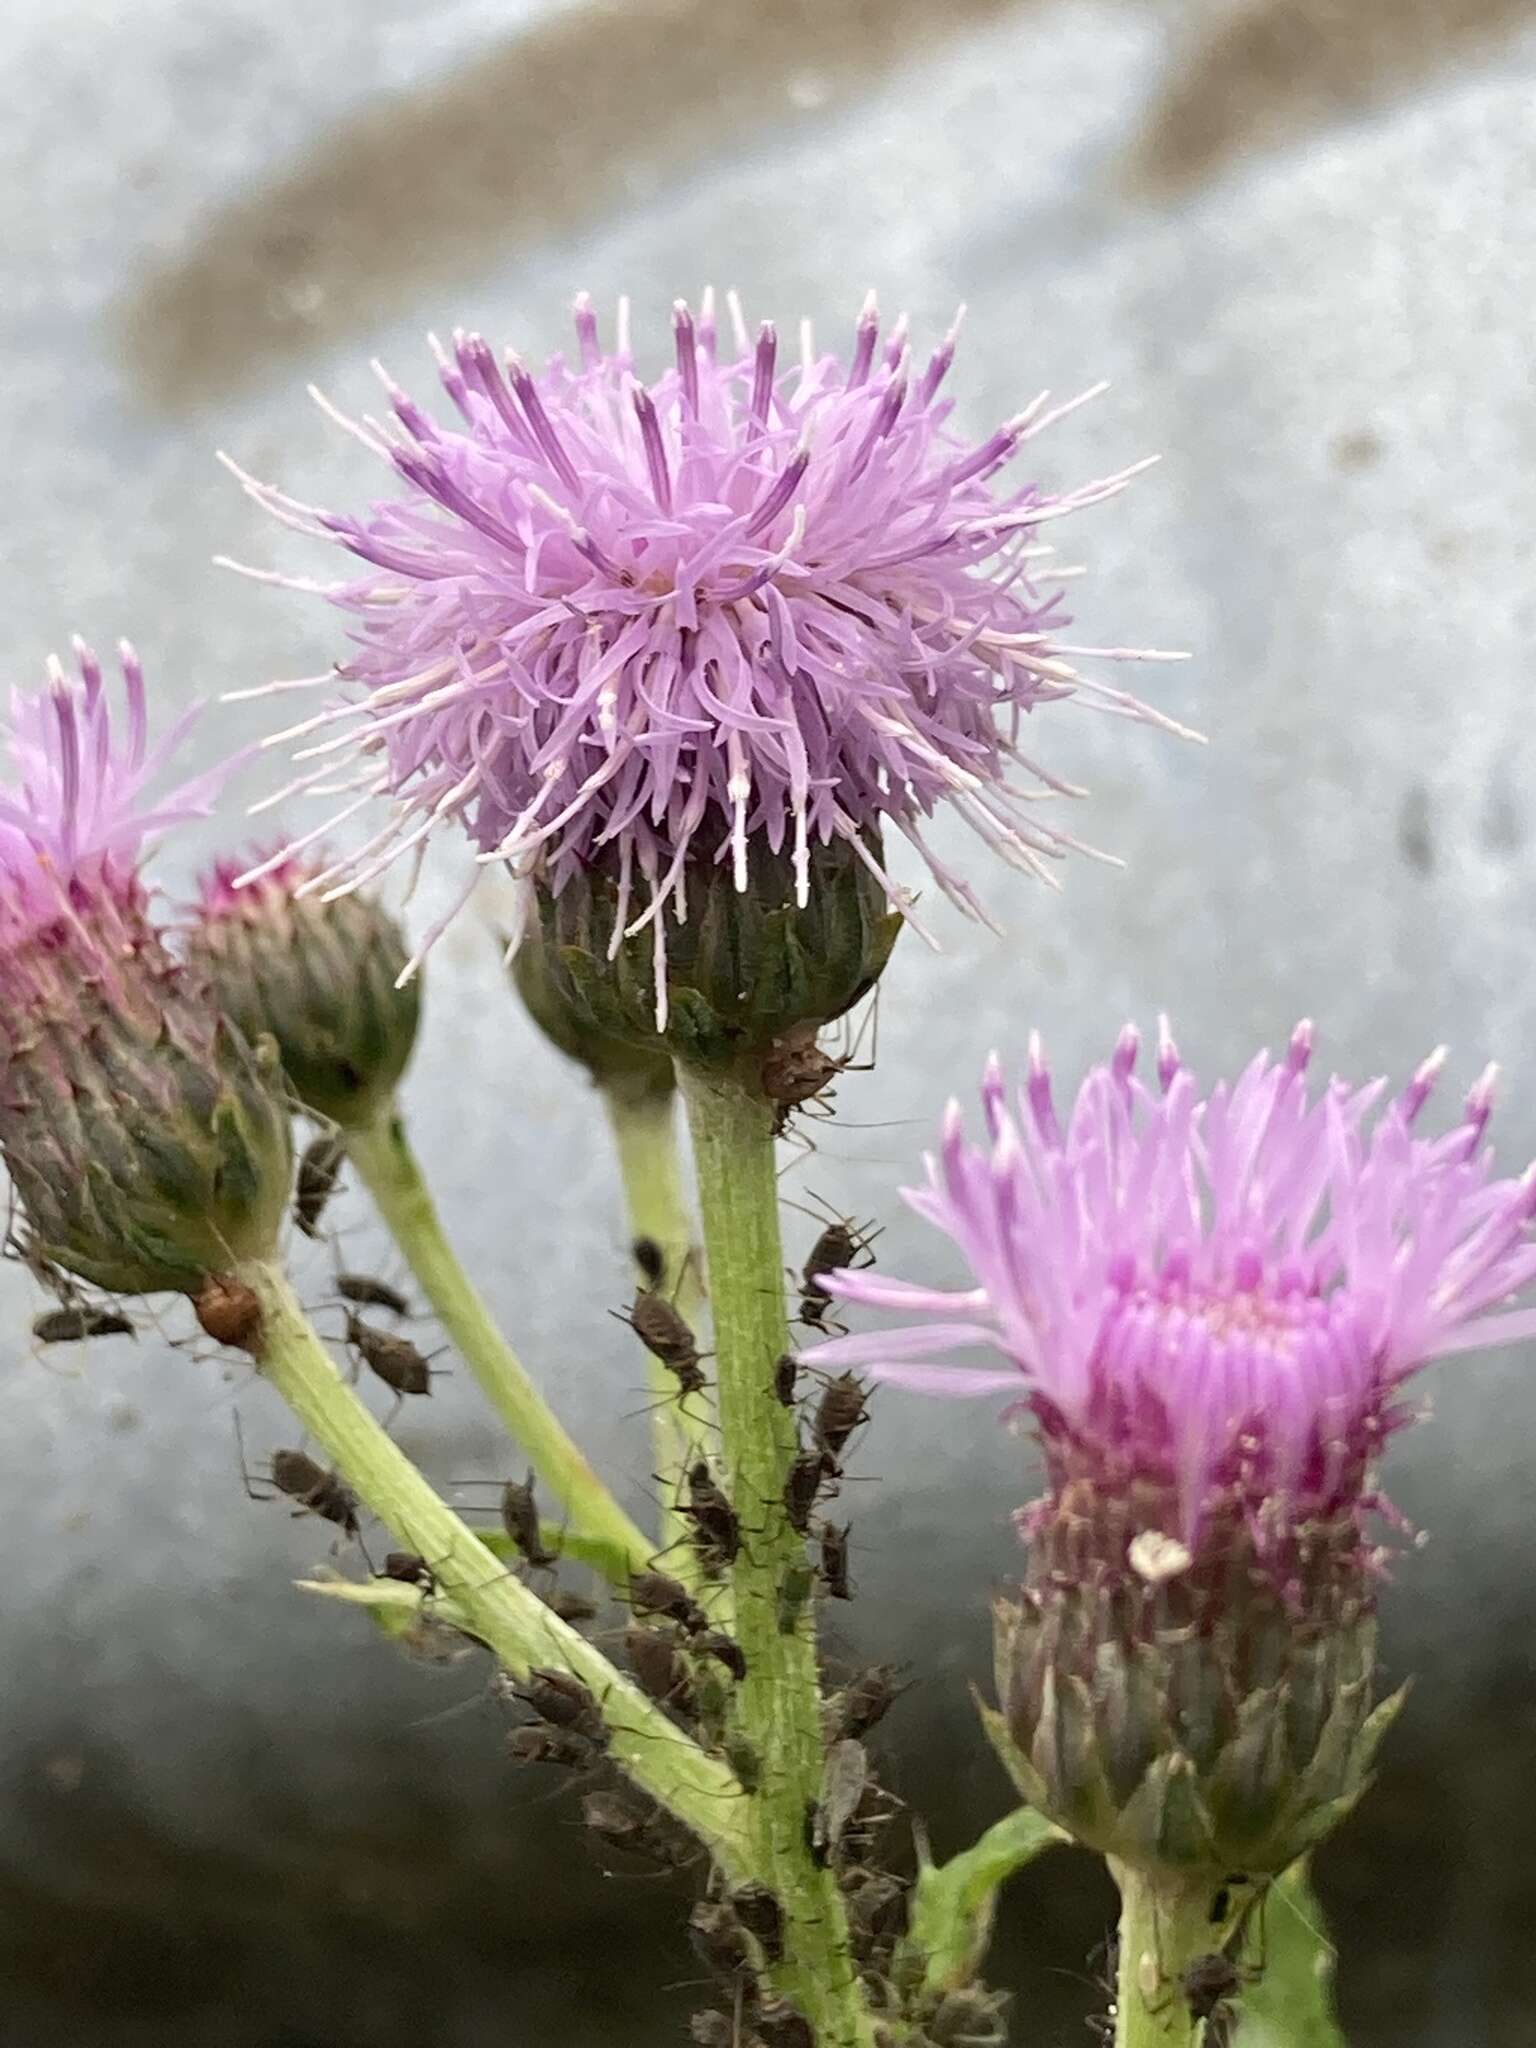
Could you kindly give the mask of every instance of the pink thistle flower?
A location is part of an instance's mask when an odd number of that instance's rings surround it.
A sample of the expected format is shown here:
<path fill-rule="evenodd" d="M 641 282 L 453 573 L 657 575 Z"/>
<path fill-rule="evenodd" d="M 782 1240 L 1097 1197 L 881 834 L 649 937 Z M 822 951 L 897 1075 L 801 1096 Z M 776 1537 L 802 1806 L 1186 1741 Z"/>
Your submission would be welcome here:
<path fill-rule="evenodd" d="M 1079 1478 L 1101 1496 L 1142 1501 L 1141 1526 L 1177 1536 L 1162 1565 L 1147 1549 L 1131 1563 L 1148 1577 L 1187 1565 L 1203 1528 L 1246 1521 L 1261 1555 L 1276 1535 L 1378 1505 L 1367 1491 L 1374 1452 L 1406 1418 L 1400 1390 L 1429 1361 L 1536 1335 L 1536 1307 L 1507 1307 L 1536 1275 L 1536 1166 L 1516 1180 L 1496 1178 L 1483 1136 L 1491 1109 L 1492 1068 L 1472 1090 L 1455 1130 L 1434 1140 L 1415 1133 L 1443 1057 L 1432 1054 L 1400 1094 L 1334 1080 L 1312 1101 L 1305 1085 L 1313 1032 L 1302 1023 L 1282 1061 L 1260 1052 L 1237 1080 L 1202 1095 L 1163 1025 L 1155 1093 L 1136 1078 L 1137 1034 L 1128 1027 L 1109 1063 L 1090 1072 L 1063 1127 L 1037 1038 L 1031 1044 L 1027 1080 L 1012 1101 L 995 1057 L 983 1077 L 984 1142 L 967 1137 L 958 1105 L 951 1105 L 925 1187 L 905 1193 L 910 1206 L 959 1245 L 977 1284 L 950 1294 L 861 1270 L 828 1280 L 844 1300 L 921 1317 L 903 1329 L 836 1340 L 814 1357 L 936 1394 L 1017 1390 L 1044 1444 L 1053 1503 Z M 1003 1353 L 1006 1370 L 951 1366 L 933 1361 L 975 1344 Z"/>
<path fill-rule="evenodd" d="M 690 862 L 726 863 L 744 891 L 754 840 L 789 854 L 798 904 L 807 903 L 812 846 L 845 841 L 905 915 L 913 899 L 887 875 L 871 835 L 886 820 L 914 842 L 942 890 L 969 914 L 984 915 L 970 885 L 931 853 L 922 826 L 943 802 L 1009 863 L 1038 876 L 1078 841 L 1033 808 L 1038 797 L 1078 794 L 1020 748 L 1026 716 L 1068 696 L 1182 733 L 1185 729 L 1072 665 L 1075 654 L 1155 658 L 1067 645 L 1060 586 L 1043 571 L 1048 523 L 1118 493 L 1134 469 L 1059 495 L 996 480 L 1018 450 L 1076 406 L 1038 398 L 979 445 L 955 434 L 944 389 L 956 335 L 919 365 L 900 322 L 881 348 L 872 299 L 858 322 L 848 362 L 815 352 L 809 333 L 787 369 L 771 324 L 750 338 L 733 294 L 734 347 L 720 355 L 711 297 L 699 317 L 674 309 L 675 365 L 648 385 L 635 375 L 625 307 L 608 354 L 585 298 L 576 305 L 577 354 L 536 375 L 512 354 L 503 367 L 480 336 L 459 334 L 439 365 L 462 424 L 439 425 L 384 375 L 394 421 L 342 422 L 393 469 L 405 490 L 355 518 L 318 510 L 237 473 L 255 500 L 299 532 L 336 541 L 367 565 L 361 577 L 327 586 L 301 580 L 354 617 L 356 652 L 333 673 L 270 690 L 343 682 L 338 699 L 267 743 L 300 741 L 301 774 L 284 792 L 343 793 L 342 810 L 292 844 L 301 849 L 376 798 L 391 800 L 390 821 L 311 885 L 339 892 L 364 881 L 455 818 L 482 852 L 558 889 L 583 867 L 610 862 L 619 886 L 612 950 L 668 910 L 683 919 Z"/>

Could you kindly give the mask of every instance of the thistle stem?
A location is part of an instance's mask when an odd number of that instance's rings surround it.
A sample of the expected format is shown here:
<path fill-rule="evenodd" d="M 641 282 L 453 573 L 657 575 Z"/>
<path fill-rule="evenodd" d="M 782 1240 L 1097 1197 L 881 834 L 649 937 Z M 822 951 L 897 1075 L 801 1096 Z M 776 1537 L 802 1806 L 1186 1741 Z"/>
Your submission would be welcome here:
<path fill-rule="evenodd" d="M 347 1131 L 347 1152 L 422 1289 L 481 1388 L 564 1511 L 585 1561 L 593 1563 L 619 1588 L 627 1586 L 630 1572 L 644 1570 L 654 1553 L 654 1547 L 613 1498 L 545 1400 L 497 1326 L 449 1244 L 419 1166 L 397 1115 L 392 1111 L 380 1123 Z"/>
<path fill-rule="evenodd" d="M 673 1093 L 619 1081 L 601 1087 L 618 1157 L 632 1244 L 647 1239 L 661 1255 L 661 1273 L 655 1289 L 673 1303 L 697 1337 L 701 1324 L 704 1295 L 699 1272 L 700 1260 L 680 1164 Z M 690 1552 L 682 1545 L 687 1526 L 674 1503 L 683 1465 L 708 1416 L 700 1412 L 692 1425 L 679 1397 L 678 1383 L 662 1362 L 647 1350 L 653 1456 L 656 1474 L 663 1486 L 660 1526 L 660 1545 L 674 1552 L 672 1567 L 688 1580 Z M 704 1396 L 693 1396 L 690 1405 L 702 1404 Z M 641 1284 L 653 1284 L 641 1271 Z"/>
<path fill-rule="evenodd" d="M 787 1929 L 785 1961 L 769 1976 L 810 2021 L 820 2048 L 866 2048 L 874 2036 L 852 1962 L 843 1899 L 832 1869 L 818 1867 L 807 1841 L 807 1817 L 823 1796 L 824 1759 L 813 1600 L 781 1617 L 780 1594 L 805 1568 L 805 1542 L 790 1525 L 782 1500 L 786 1474 L 796 1451 L 797 1419 L 774 1396 L 775 1362 L 789 1346 L 770 1104 L 738 1078 L 683 1070 L 680 1076 L 690 1121 L 709 1269 L 717 1363 L 723 1469 L 742 1532 L 739 1551 L 731 1567 L 737 1636 L 748 1666 L 736 1698 L 736 1732 L 757 1753 L 761 1786 L 751 1801 L 756 1863 L 784 1907 Z"/>
<path fill-rule="evenodd" d="M 1182 1887 L 1175 1881 L 1160 1883 L 1140 1871 L 1111 1860 L 1111 1869 L 1121 1892 L 1114 2048 L 1193 2048 L 1204 2032 L 1204 2022 L 1193 2019 L 1180 1980 L 1191 1961 L 1218 1946 L 1222 1929 L 1212 1929 L 1208 1919 L 1209 1887 Z"/>
<path fill-rule="evenodd" d="M 577 1675 L 593 1692 L 607 1728 L 609 1754 L 633 1781 L 702 1839 L 728 1874 L 752 1875 L 746 1799 L 728 1767 L 702 1750 L 580 1634 L 559 1619 L 496 1559 L 435 1492 L 341 1378 L 279 1267 L 258 1260 L 238 1267 L 236 1277 L 253 1288 L 263 1317 L 256 1363 L 363 1503 L 430 1565 L 435 1577 L 473 1632 L 517 1679 L 534 1667 L 556 1667 Z"/>

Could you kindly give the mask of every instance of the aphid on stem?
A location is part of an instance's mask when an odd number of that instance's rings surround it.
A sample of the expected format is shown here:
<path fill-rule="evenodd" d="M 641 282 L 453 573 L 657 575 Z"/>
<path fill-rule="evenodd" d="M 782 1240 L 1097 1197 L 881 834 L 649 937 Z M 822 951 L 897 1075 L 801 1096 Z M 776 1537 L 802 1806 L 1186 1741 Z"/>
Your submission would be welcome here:
<path fill-rule="evenodd" d="M 346 1319 L 346 1341 L 375 1375 L 396 1394 L 398 1400 L 431 1395 L 432 1372 L 430 1360 L 410 1339 L 367 1323 L 350 1307 Z"/>
<path fill-rule="evenodd" d="M 826 1053 L 818 1044 L 819 1026 L 809 1025 L 775 1039 L 763 1059 L 759 1077 L 764 1094 L 775 1109 L 773 1136 L 786 1136 L 792 1114 L 815 1101 L 824 1116 L 832 1116 L 833 1083 L 846 1071 L 871 1071 L 875 1063 L 875 1044 L 867 1061 L 857 1059 L 864 1028 L 862 1023 L 845 1056 Z M 876 1026 L 877 1005 L 872 1005 L 866 1020 Z"/>
<path fill-rule="evenodd" d="M 829 1597 L 846 1601 L 854 1598 L 849 1576 L 849 1542 L 851 1523 L 839 1526 L 828 1522 L 821 1527 L 819 1549 L 819 1569 L 822 1582 Z"/>
<path fill-rule="evenodd" d="M 610 1311 L 617 1319 L 627 1324 L 678 1383 L 680 1401 L 701 1392 L 707 1383 L 691 1327 L 672 1301 L 652 1290 L 638 1291 L 629 1312 Z"/>
<path fill-rule="evenodd" d="M 828 1322 L 834 1299 L 823 1283 L 826 1275 L 845 1268 L 863 1269 L 875 1264 L 871 1246 L 882 1230 L 872 1224 L 857 1227 L 852 1218 L 837 1218 L 826 1225 L 806 1260 L 800 1276 L 800 1320 L 815 1330 L 841 1326 Z"/>
<path fill-rule="evenodd" d="M 327 1471 L 302 1451 L 280 1448 L 271 1454 L 269 1473 L 264 1481 L 251 1473 L 246 1461 L 239 1417 L 236 1413 L 234 1420 L 242 1482 L 249 1498 L 262 1502 L 283 1495 L 299 1503 L 294 1514 L 310 1513 L 337 1526 L 349 1539 L 359 1537 L 358 1501 L 356 1496 L 334 1472 Z M 257 1492 L 257 1483 L 270 1484 L 273 1493 Z"/>
<path fill-rule="evenodd" d="M 293 1208 L 294 1221 L 303 1234 L 315 1240 L 320 1236 L 320 1221 L 324 1210 L 339 1183 L 341 1168 L 345 1158 L 345 1141 L 338 1131 L 317 1135 L 306 1148 L 299 1162 Z"/>

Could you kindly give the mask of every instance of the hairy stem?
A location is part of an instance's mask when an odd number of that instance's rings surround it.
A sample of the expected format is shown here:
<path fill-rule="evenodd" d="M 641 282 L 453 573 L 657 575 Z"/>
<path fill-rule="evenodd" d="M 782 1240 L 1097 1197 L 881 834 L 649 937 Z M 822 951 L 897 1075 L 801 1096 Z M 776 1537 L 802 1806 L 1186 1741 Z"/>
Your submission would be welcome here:
<path fill-rule="evenodd" d="M 1191 2013 L 1180 1979 L 1190 1963 L 1216 1946 L 1222 1932 L 1208 1923 L 1209 1887 L 1181 1886 L 1176 1880 L 1161 1884 L 1142 1872 L 1112 1861 L 1111 1868 L 1121 1893 L 1115 2040 L 1116 2048 L 1194 2048 L 1205 2028 Z"/>
<path fill-rule="evenodd" d="M 774 1396 L 774 1365 L 789 1344 L 769 1102 L 736 1078 L 684 1071 L 681 1076 L 691 1127 L 710 1276 L 725 1475 L 741 1527 L 741 1545 L 731 1568 L 737 1635 L 748 1666 L 737 1692 L 737 1732 L 758 1754 L 761 1787 L 752 1800 L 756 1861 L 783 1904 L 788 1930 L 785 1961 L 772 1975 L 776 1987 L 810 2019 L 820 2048 L 864 2048 L 873 2038 L 851 1957 L 843 1902 L 833 1871 L 817 1866 L 807 1840 L 807 1817 L 822 1797 L 824 1768 L 820 1691 L 812 1600 L 781 1616 L 780 1593 L 805 1568 L 805 1541 L 792 1529 L 782 1504 L 785 1478 L 796 1447 L 796 1418 Z"/>
<path fill-rule="evenodd" d="M 611 1495 L 551 1409 L 498 1328 L 448 1242 L 422 1174 L 398 1117 L 393 1113 L 376 1125 L 347 1131 L 347 1152 L 423 1291 L 480 1386 L 566 1515 L 585 1561 L 594 1563 L 617 1587 L 626 1587 L 630 1572 L 645 1569 L 654 1547 Z"/>
<path fill-rule="evenodd" d="M 636 1265 L 640 1281 L 668 1298 L 698 1336 L 703 1302 L 700 1261 L 679 1158 L 674 1096 L 625 1080 L 601 1087 L 613 1134 L 623 1183 L 632 1246 L 648 1240 L 660 1256 L 660 1278 L 654 1280 Z M 687 1527 L 675 1504 L 680 1477 L 691 1445 L 696 1444 L 709 1417 L 698 1394 L 683 1407 L 676 1380 L 660 1360 L 647 1351 L 655 1473 L 662 1486 L 660 1545 L 674 1552 L 668 1566 L 689 1579 L 689 1552 L 681 1546 Z"/>
<path fill-rule="evenodd" d="M 253 1261 L 237 1269 L 237 1277 L 253 1289 L 263 1317 L 256 1363 L 359 1498 L 407 1547 L 423 1556 L 468 1627 L 517 1679 L 534 1667 L 556 1667 L 575 1674 L 591 1689 L 607 1726 L 609 1754 L 634 1782 L 702 1839 L 728 1874 L 753 1875 L 746 1800 L 728 1767 L 702 1750 L 579 1633 L 561 1621 L 485 1548 L 408 1460 L 338 1373 L 279 1267 Z"/>

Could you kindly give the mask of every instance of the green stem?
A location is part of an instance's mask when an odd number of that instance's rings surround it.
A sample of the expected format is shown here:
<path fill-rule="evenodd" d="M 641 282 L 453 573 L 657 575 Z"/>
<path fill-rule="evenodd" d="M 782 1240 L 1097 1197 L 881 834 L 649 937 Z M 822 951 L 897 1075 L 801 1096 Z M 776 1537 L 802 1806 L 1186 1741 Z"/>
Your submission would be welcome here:
<path fill-rule="evenodd" d="M 618 1156 L 632 1243 L 647 1238 L 661 1253 L 662 1267 L 657 1289 L 672 1302 L 698 1335 L 703 1304 L 700 1263 L 678 1152 L 674 1096 L 626 1079 L 600 1086 Z M 661 1361 L 647 1351 L 655 1471 L 662 1488 L 660 1545 L 673 1553 L 668 1566 L 687 1579 L 689 1554 L 683 1543 L 687 1526 L 675 1503 L 684 1462 L 710 1418 L 701 1411 L 691 1422 L 680 1402 L 677 1382 Z M 691 1407 L 704 1399 L 695 1395 Z"/>
<path fill-rule="evenodd" d="M 1208 1921 L 1210 1886 L 1181 1886 L 1175 1881 L 1161 1883 L 1136 1870 L 1112 1861 L 1110 1866 L 1121 1893 L 1115 2048 L 1195 2048 L 1204 2027 L 1192 2017 L 1181 1986 L 1182 1973 L 1196 1957 L 1209 1952 L 1218 1944 L 1222 1929 L 1213 1930 Z"/>
<path fill-rule="evenodd" d="M 743 1536 L 731 1573 L 738 1639 L 747 1661 L 746 1678 L 737 1689 L 737 1732 L 758 1754 L 761 1788 L 752 1800 L 758 1869 L 779 1895 L 789 1929 L 784 1964 L 771 1974 L 776 1985 L 810 2020 L 819 2048 L 865 2048 L 874 2038 L 851 1959 L 845 1910 L 833 1871 L 817 1867 L 807 1842 L 806 1816 L 822 1797 L 824 1764 L 813 1602 L 806 1600 L 788 1629 L 780 1627 L 779 1591 L 805 1568 L 805 1543 L 790 1525 L 783 1506 L 784 1479 L 797 1448 L 797 1419 L 774 1396 L 774 1367 L 788 1343 L 771 1110 L 767 1100 L 732 1077 L 680 1072 L 690 1121 L 710 1275 L 724 1467 Z"/>
<path fill-rule="evenodd" d="M 451 1248 L 399 1118 L 392 1110 L 379 1124 L 347 1130 L 347 1152 L 430 1303 L 493 1406 L 565 1512 L 586 1556 L 620 1589 L 627 1585 L 630 1572 L 645 1569 L 655 1549 L 613 1498 L 548 1405 L 493 1320 Z"/>
<path fill-rule="evenodd" d="M 576 1630 L 562 1622 L 493 1556 L 435 1492 L 341 1378 L 279 1267 L 250 1261 L 236 1275 L 254 1290 L 263 1314 L 257 1364 L 361 1501 L 407 1545 L 427 1559 L 438 1581 L 474 1633 L 515 1677 L 524 1679 L 531 1667 L 556 1667 L 574 1673 L 592 1690 L 609 1732 L 609 1754 L 637 1785 L 700 1836 L 729 1875 L 753 1875 L 746 1815 L 748 1804 L 729 1768 L 700 1749 Z"/>

